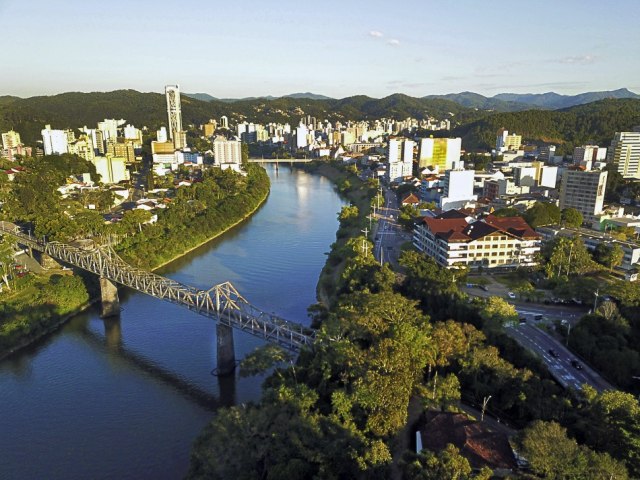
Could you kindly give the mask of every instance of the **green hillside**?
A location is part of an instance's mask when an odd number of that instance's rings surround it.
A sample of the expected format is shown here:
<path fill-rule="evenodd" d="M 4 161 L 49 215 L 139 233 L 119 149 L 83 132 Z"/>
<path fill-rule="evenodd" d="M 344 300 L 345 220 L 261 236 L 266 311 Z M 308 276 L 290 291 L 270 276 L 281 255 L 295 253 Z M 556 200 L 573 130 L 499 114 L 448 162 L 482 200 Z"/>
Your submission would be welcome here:
<path fill-rule="evenodd" d="M 640 99 L 607 99 L 558 111 L 541 110 L 530 110 L 519 112 L 497 113 L 455 128 L 452 133 L 463 138 L 463 144 L 466 149 L 488 149 L 494 146 L 497 131 L 502 127 L 522 135 L 524 140 L 553 143 L 559 146 L 562 153 L 570 153 L 575 146 L 591 141 L 604 146 L 609 145 L 616 131 L 629 130 L 640 123 Z"/>

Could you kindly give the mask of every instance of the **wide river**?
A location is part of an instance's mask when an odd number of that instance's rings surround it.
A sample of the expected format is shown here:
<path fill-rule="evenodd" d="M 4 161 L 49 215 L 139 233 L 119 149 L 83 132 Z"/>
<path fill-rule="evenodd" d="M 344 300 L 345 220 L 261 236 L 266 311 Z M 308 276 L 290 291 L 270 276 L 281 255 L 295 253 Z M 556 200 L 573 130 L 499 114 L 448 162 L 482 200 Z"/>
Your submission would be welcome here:
<path fill-rule="evenodd" d="M 218 378 L 210 374 L 215 365 L 216 343 L 214 322 L 182 308 L 132 291 L 121 291 L 122 314 L 119 320 L 102 320 L 95 308 L 72 319 L 60 331 L 0 363 L 0 479 L 169 479 L 182 478 L 187 471 L 191 444 L 219 407 L 259 399 L 261 378 Z M 315 301 L 316 283 L 337 229 L 337 214 L 344 202 L 327 179 L 281 166 L 278 172 L 270 165 L 271 192 L 267 201 L 253 217 L 231 231 L 164 268 L 160 273 L 201 289 L 229 280 L 251 303 L 288 319 L 308 324 L 306 308 Z M 237 359 L 264 342 L 250 335 L 234 331 Z"/>

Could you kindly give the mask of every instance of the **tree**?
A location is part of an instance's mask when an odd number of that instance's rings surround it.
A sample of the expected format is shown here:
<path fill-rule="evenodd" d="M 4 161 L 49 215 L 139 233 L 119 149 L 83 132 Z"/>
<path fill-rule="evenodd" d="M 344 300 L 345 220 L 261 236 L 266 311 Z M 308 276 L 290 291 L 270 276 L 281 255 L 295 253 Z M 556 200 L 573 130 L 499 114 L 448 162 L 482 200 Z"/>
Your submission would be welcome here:
<path fill-rule="evenodd" d="M 579 275 L 596 271 L 600 268 L 593 260 L 590 254 L 587 250 L 582 240 L 578 237 L 569 238 L 567 237 L 558 237 L 545 244 L 542 254 L 545 261 L 544 269 L 548 278 L 561 278 L 562 276 Z"/>
<path fill-rule="evenodd" d="M 561 213 L 561 221 L 564 226 L 569 227 L 580 227 L 583 222 L 583 215 L 579 211 L 574 208 L 564 208 Z"/>
<path fill-rule="evenodd" d="M 448 444 L 445 449 L 437 453 L 427 450 L 423 450 L 417 454 L 410 452 L 405 454 L 401 463 L 405 479 L 410 480 L 487 480 L 492 477 L 492 473 L 490 469 L 484 468 L 477 474 L 473 476 L 471 467 L 468 460 L 460 454 L 460 451 L 453 444 Z"/>
<path fill-rule="evenodd" d="M 546 478 L 553 479 L 580 478 L 607 478 L 626 479 L 628 475 L 624 465 L 614 460 L 607 454 L 599 454 L 586 447 L 578 445 L 576 441 L 567 437 L 565 429 L 555 422 L 536 421 L 520 433 L 517 440 L 518 448 L 521 453 L 528 461 L 533 472 Z"/>
<path fill-rule="evenodd" d="M 518 318 L 518 314 L 514 306 L 510 304 L 505 300 L 499 297 L 493 296 L 487 299 L 480 311 L 481 316 L 485 322 L 485 328 L 492 330 L 500 330 L 504 324 L 517 322 Z"/>
<path fill-rule="evenodd" d="M 528 224 L 534 228 L 541 226 L 558 224 L 561 219 L 560 209 L 555 204 L 546 202 L 537 202 L 526 211 L 523 217 Z"/>
<path fill-rule="evenodd" d="M 611 272 L 615 267 L 621 264 L 624 258 L 624 251 L 620 245 L 616 243 L 609 245 L 604 243 L 600 243 L 596 246 L 595 253 L 595 257 L 598 262 L 608 267 Z"/>
<path fill-rule="evenodd" d="M 9 281 L 9 275 L 10 275 L 13 262 L 13 243 L 8 235 L 2 235 L 0 238 L 0 273 L 2 280 L 5 284 L 7 289 L 11 289 Z"/>

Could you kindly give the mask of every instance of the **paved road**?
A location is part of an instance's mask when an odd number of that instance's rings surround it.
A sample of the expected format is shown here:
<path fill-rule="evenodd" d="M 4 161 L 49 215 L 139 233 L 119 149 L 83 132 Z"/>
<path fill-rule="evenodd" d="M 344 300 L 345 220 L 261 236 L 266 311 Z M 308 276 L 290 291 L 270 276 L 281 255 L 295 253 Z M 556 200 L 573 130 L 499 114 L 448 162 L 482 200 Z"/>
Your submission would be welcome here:
<path fill-rule="evenodd" d="M 557 340 L 545 332 L 530 324 L 535 321 L 529 316 L 526 324 L 513 325 L 505 328 L 506 333 L 526 348 L 538 355 L 547 366 L 550 372 L 559 383 L 566 388 L 573 388 L 579 391 L 584 383 L 589 384 L 599 392 L 613 388 L 610 384 L 588 366 L 579 360 L 563 345 Z M 578 361 L 583 368 L 579 370 L 570 364 L 572 360 Z M 550 354 L 550 350 L 556 351 L 558 358 Z"/>
<path fill-rule="evenodd" d="M 385 201 L 378 211 L 376 216 L 378 220 L 376 229 L 374 229 L 374 255 L 376 260 L 391 264 L 392 269 L 397 272 L 399 268 L 398 260 L 400 255 L 402 245 L 406 242 L 411 240 L 411 234 L 405 231 L 397 221 L 399 211 L 397 198 L 395 192 L 385 187 L 384 192 Z"/>

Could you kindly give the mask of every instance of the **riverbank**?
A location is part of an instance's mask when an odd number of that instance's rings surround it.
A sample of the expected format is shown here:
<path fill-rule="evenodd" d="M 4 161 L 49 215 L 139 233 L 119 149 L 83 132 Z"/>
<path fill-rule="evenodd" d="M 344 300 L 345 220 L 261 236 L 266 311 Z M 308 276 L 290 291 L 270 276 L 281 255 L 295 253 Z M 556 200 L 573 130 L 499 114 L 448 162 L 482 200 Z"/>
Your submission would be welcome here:
<path fill-rule="evenodd" d="M 24 292 L 20 291 L 3 300 L 0 304 L 0 360 L 5 358 L 57 330 L 69 320 L 99 300 L 99 289 L 88 281 L 83 281 L 79 275 L 56 275 L 64 279 L 57 284 L 50 281 L 53 275 L 47 275 L 45 283 L 41 278 L 35 278 Z M 132 263 L 143 264 L 152 271 L 160 269 L 208 243 L 247 220 L 263 205 L 269 196 L 270 183 L 264 168 L 251 166 L 247 189 L 254 187 L 255 191 L 243 193 L 242 202 L 234 202 L 235 211 L 240 214 L 239 218 L 219 217 L 231 211 L 224 199 L 213 208 L 219 223 L 212 225 L 204 215 L 195 218 L 203 220 L 202 229 L 194 228 L 198 233 L 178 235 L 180 242 L 169 243 L 171 236 L 176 236 L 175 232 L 165 230 L 163 237 L 145 237 L 146 242 L 134 242 L 123 257 L 130 261 L 132 252 L 139 252 Z M 164 243 L 171 252 L 169 258 L 148 255 L 147 249 L 153 244 Z M 69 288 L 69 282 L 74 283 L 73 288 Z M 208 228 L 206 232 L 201 231 Z"/>
<path fill-rule="evenodd" d="M 319 161 L 299 166 L 305 171 L 323 176 L 335 184 L 341 194 L 345 196 L 352 204 L 358 208 L 358 219 L 345 227 L 339 227 L 336 233 L 336 240 L 332 245 L 326 262 L 320 274 L 316 290 L 318 302 L 328 308 L 332 306 L 336 298 L 336 288 L 341 274 L 345 265 L 345 260 L 340 256 L 339 252 L 346 244 L 349 239 L 360 236 L 367 225 L 367 219 L 371 209 L 371 202 L 376 193 L 376 188 L 373 188 L 360 179 L 356 173 L 343 164 L 334 162 Z"/>

